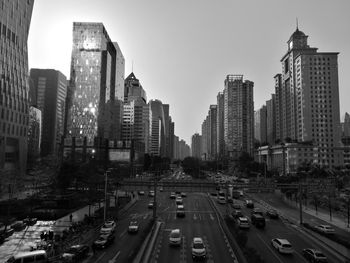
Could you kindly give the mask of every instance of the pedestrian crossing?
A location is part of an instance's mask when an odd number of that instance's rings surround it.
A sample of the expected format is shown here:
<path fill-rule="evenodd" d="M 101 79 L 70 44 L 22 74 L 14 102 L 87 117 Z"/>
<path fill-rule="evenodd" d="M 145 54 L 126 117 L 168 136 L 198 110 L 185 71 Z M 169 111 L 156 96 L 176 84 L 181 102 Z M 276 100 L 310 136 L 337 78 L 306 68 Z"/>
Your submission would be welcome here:
<path fill-rule="evenodd" d="M 168 211 L 164 212 L 158 213 L 158 217 L 160 217 L 164 222 L 176 220 L 197 221 L 201 222 L 202 221 L 215 221 L 216 219 L 215 213 L 207 211 L 185 211 L 185 217 L 178 217 L 174 211 Z M 149 212 L 145 213 L 138 213 L 130 214 L 130 219 L 133 220 L 145 220 L 151 218 L 152 218 L 153 214 L 152 212 Z"/>

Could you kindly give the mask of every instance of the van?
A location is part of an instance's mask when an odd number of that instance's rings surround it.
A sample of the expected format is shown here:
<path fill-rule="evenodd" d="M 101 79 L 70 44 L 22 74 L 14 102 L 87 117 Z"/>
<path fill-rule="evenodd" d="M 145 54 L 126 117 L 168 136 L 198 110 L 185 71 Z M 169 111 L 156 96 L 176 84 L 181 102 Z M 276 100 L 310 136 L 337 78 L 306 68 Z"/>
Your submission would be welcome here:
<path fill-rule="evenodd" d="M 26 252 L 22 252 L 18 253 L 15 255 L 10 257 L 6 262 L 7 263 L 25 263 L 23 262 L 30 263 L 47 263 L 48 261 L 48 259 L 47 254 L 45 250 L 35 250 L 37 251 Z"/>

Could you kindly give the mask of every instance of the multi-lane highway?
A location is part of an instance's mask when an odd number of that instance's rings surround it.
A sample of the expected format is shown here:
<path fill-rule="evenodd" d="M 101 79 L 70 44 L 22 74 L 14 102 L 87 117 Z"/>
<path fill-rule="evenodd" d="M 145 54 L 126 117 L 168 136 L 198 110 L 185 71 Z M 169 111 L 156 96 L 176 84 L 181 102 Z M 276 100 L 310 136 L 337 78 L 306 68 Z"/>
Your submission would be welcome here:
<path fill-rule="evenodd" d="M 233 262 L 233 254 L 225 236 L 221 230 L 217 217 L 208 199 L 208 195 L 204 193 L 187 193 L 187 197 L 183 198 L 185 210 L 185 217 L 177 217 L 175 200 L 169 198 L 169 193 L 165 192 L 158 195 L 159 200 L 158 219 L 163 222 L 152 257 L 152 262 L 192 262 L 191 245 L 193 237 L 202 237 L 207 251 L 207 262 Z M 169 246 L 169 234 L 172 229 L 180 229 L 182 236 L 182 241 L 179 247 Z"/>

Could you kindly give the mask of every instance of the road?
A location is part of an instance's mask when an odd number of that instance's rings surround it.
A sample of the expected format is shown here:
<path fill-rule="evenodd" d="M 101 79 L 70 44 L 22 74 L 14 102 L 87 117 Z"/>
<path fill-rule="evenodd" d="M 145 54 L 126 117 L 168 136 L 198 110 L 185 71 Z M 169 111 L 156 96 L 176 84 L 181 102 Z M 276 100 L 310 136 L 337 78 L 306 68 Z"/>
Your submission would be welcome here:
<path fill-rule="evenodd" d="M 318 247 L 306 236 L 297 230 L 297 226 L 289 223 L 280 219 L 272 219 L 266 218 L 266 225 L 265 229 L 259 229 L 252 225 L 249 230 L 247 230 L 248 239 L 247 246 L 250 247 L 255 248 L 265 261 L 271 263 L 298 262 L 308 262 L 302 257 L 301 251 L 305 248 L 316 248 L 322 251 L 322 248 Z M 283 238 L 288 240 L 292 244 L 294 251 L 293 255 L 281 255 L 271 244 L 271 238 Z M 250 219 L 251 209 L 245 207 L 243 200 L 233 200 L 242 205 L 242 213 Z M 329 260 L 329 262 L 339 262 L 332 255 L 323 251 Z M 226 213 L 226 206 L 218 204 L 217 205 L 223 215 Z M 265 212 L 266 210 L 255 202 L 255 207 L 259 208 Z"/>
<path fill-rule="evenodd" d="M 185 217 L 181 218 L 176 217 L 176 207 L 175 200 L 169 198 L 169 193 L 165 192 L 158 195 L 159 207 L 158 216 L 163 224 L 157 239 L 151 262 L 192 262 L 191 245 L 193 237 L 202 237 L 207 250 L 207 262 L 233 262 L 233 256 L 225 237 L 221 231 L 216 215 L 208 200 L 207 194 L 203 193 L 187 193 L 187 197 L 184 197 Z M 169 246 L 169 236 L 171 229 L 180 228 L 183 236 L 183 240 L 180 247 L 173 247 Z"/>

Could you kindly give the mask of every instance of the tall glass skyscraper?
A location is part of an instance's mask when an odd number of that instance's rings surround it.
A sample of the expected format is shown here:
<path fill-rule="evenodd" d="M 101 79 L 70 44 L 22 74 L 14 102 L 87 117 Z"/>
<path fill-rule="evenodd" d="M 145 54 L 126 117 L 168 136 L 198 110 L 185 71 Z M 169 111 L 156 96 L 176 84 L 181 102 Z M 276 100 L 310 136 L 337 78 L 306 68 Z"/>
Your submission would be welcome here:
<path fill-rule="evenodd" d="M 26 171 L 27 151 L 27 142 L 29 115 L 28 92 L 29 88 L 28 83 L 28 65 L 27 42 L 34 0 L 20 1 L 7 1 L 1 0 L 0 3 L 0 176 L 1 181 L 5 174 L 13 175 L 13 173 L 7 173 L 3 171 L 16 171 L 15 174 L 22 174 Z"/>
<path fill-rule="evenodd" d="M 124 85 L 119 81 L 125 77 L 119 75 L 124 74 L 124 59 L 119 48 L 111 40 L 105 28 L 102 23 L 81 23 L 75 22 L 73 26 L 73 47 L 71 61 L 71 78 L 75 75 L 74 80 L 75 87 L 72 96 L 72 103 L 69 114 L 68 127 L 68 135 L 76 137 L 86 137 L 89 144 L 92 143 L 95 137 L 110 139 L 117 139 L 120 132 L 120 124 L 121 118 L 115 118 L 114 115 L 121 115 L 121 112 L 113 112 L 122 110 L 120 102 L 124 97 Z M 119 119 L 118 127 L 113 123 L 115 119 Z M 118 70 L 118 66 L 123 68 Z"/>

